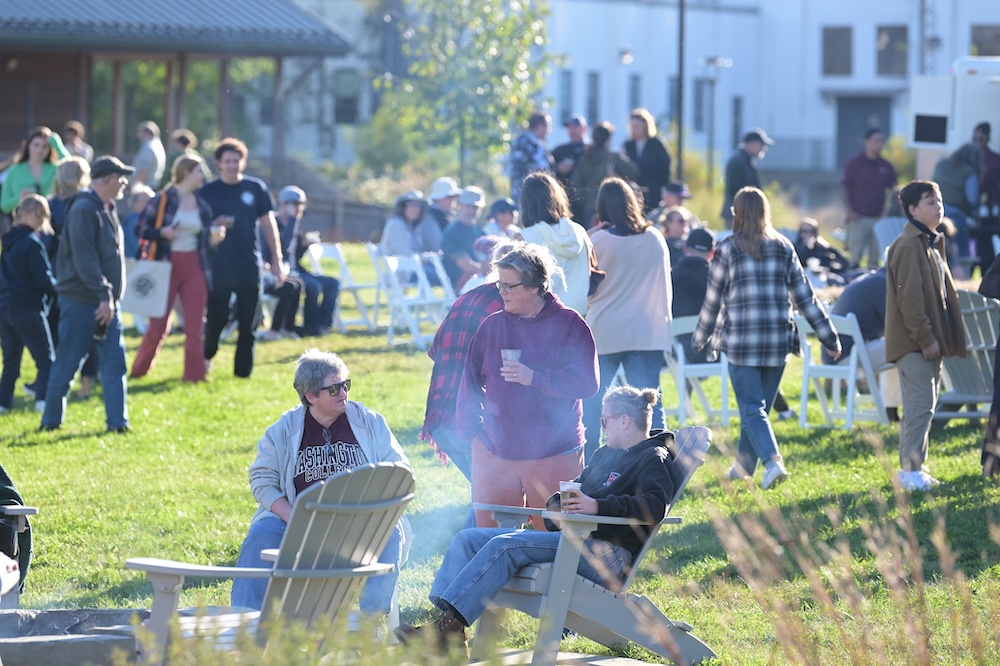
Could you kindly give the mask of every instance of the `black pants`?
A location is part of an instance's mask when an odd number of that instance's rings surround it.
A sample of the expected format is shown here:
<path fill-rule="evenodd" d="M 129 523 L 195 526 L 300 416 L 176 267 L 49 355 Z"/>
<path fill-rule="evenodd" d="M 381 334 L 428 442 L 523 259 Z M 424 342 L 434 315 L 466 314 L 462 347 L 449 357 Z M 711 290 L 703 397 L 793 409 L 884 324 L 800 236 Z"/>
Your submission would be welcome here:
<path fill-rule="evenodd" d="M 217 353 L 221 334 L 230 319 L 230 300 L 235 294 L 235 313 L 238 329 L 234 367 L 235 376 L 245 378 L 251 376 L 254 360 L 255 331 L 259 319 L 261 286 L 259 273 L 255 272 L 253 276 L 227 275 L 218 270 L 213 276 L 213 289 L 209 294 L 206 317 L 204 349 L 206 360 L 211 360 Z"/>

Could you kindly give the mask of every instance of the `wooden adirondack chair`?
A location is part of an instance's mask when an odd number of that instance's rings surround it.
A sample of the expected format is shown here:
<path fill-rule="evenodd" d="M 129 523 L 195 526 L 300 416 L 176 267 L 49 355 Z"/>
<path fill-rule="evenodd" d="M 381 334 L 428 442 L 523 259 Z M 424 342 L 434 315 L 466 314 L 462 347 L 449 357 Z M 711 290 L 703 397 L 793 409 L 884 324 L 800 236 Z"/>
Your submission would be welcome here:
<path fill-rule="evenodd" d="M 376 562 L 407 504 L 414 496 L 414 477 L 409 467 L 396 463 L 368 464 L 336 475 L 309 488 L 297 498 L 273 568 L 244 568 L 185 564 L 162 559 L 138 558 L 126 560 L 126 568 L 144 570 L 155 591 L 150 617 L 145 624 L 155 638 L 155 645 L 139 647 L 143 661 L 160 661 L 165 653 L 172 619 L 176 616 L 181 588 L 186 576 L 211 577 L 253 577 L 270 579 L 261 613 L 234 608 L 232 613 L 202 617 L 182 618 L 181 627 L 207 633 L 214 627 L 229 629 L 236 623 L 250 624 L 260 645 L 267 643 L 267 619 L 274 614 L 288 622 L 302 622 L 308 627 L 321 622 L 327 625 L 349 611 L 360 595 L 362 585 L 369 576 L 391 573 L 393 565 Z"/>
<path fill-rule="evenodd" d="M 532 657 L 531 664 L 548 665 L 556 663 L 563 627 L 609 647 L 632 642 L 676 663 L 695 663 L 717 655 L 690 632 L 692 628 L 688 623 L 668 619 L 647 597 L 629 593 L 629 588 L 660 526 L 680 523 L 682 518 L 666 515 L 653 529 L 643 548 L 636 557 L 620 591 L 613 591 L 576 574 L 583 540 L 600 524 L 641 524 L 630 519 L 574 514 L 476 503 L 476 509 L 490 510 L 500 525 L 513 527 L 522 523 L 527 515 L 541 515 L 559 524 L 562 531 L 555 562 L 523 567 L 493 601 L 479 621 L 473 648 L 473 659 L 485 660 L 493 655 L 506 608 L 519 610 L 542 620 Z M 675 491 L 667 510 L 668 514 L 698 467 L 702 465 L 711 443 L 711 430 L 694 425 L 677 431 L 673 448 Z"/>
<path fill-rule="evenodd" d="M 934 418 L 939 421 L 954 418 L 988 418 L 993 398 L 993 376 L 995 347 L 998 334 L 998 316 L 1000 312 L 1000 304 L 995 299 L 987 298 L 975 292 L 959 290 L 958 295 L 966 336 L 966 354 L 965 358 L 949 357 L 942 360 L 942 388 Z M 963 404 L 967 410 L 960 411 Z"/>

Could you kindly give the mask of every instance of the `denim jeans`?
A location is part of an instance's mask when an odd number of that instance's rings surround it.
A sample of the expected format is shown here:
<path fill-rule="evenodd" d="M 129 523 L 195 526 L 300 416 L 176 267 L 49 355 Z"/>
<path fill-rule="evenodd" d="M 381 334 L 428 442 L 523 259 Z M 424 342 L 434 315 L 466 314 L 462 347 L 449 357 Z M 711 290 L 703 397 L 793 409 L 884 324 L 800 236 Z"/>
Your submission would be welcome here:
<path fill-rule="evenodd" d="M 601 386 L 597 394 L 585 400 L 583 404 L 584 413 L 583 418 L 586 439 L 585 450 L 585 462 L 590 461 L 601 443 L 600 414 L 604 395 L 610 386 L 620 363 L 624 369 L 626 380 L 630 385 L 639 388 L 660 388 L 660 373 L 665 363 L 664 352 L 653 350 L 637 350 L 608 354 L 602 354 L 598 356 Z M 652 428 L 659 429 L 665 426 L 662 400 L 653 407 Z"/>
<path fill-rule="evenodd" d="M 20 371 L 23 349 L 27 348 L 37 366 L 37 373 L 35 381 L 35 400 L 42 401 L 46 399 L 47 384 L 54 355 L 53 343 L 46 315 L 40 310 L 22 310 L 12 308 L 0 313 L 0 348 L 2 348 L 3 368 L 0 378 L 0 407 L 11 409 L 15 387 Z"/>
<path fill-rule="evenodd" d="M 326 330 L 332 328 L 335 308 L 339 290 L 339 281 L 333 277 L 314 274 L 300 270 L 298 274 L 304 285 L 305 296 L 303 306 L 303 328 L 306 335 L 317 335 Z"/>
<path fill-rule="evenodd" d="M 386 614 L 390 612 L 392 599 L 402 563 L 402 539 L 401 524 L 397 523 L 377 562 L 395 564 L 395 570 L 389 574 L 369 577 L 364 583 L 359 606 L 364 615 Z M 272 568 L 273 563 L 260 558 L 261 549 L 279 549 L 287 524 L 279 518 L 267 516 L 252 524 L 243 542 L 236 566 Z M 232 584 L 231 605 L 261 610 L 269 579 L 245 578 L 236 578 Z"/>
<path fill-rule="evenodd" d="M 501 528 L 476 528 L 459 531 L 452 539 L 430 590 L 429 599 L 442 611 L 455 610 L 469 626 L 484 613 L 486 602 L 494 598 L 522 566 L 555 561 L 560 536 L 558 532 L 517 531 Z M 577 571 L 579 575 L 610 588 L 619 584 L 632 560 L 631 554 L 627 549 L 599 539 L 587 538 Z"/>
<path fill-rule="evenodd" d="M 740 413 L 740 437 L 737 455 L 737 463 L 749 476 L 754 474 L 758 460 L 765 462 L 779 455 L 776 439 L 768 417 L 769 412 L 774 402 L 783 372 L 784 366 L 744 366 L 729 363 L 729 375 Z"/>
<path fill-rule="evenodd" d="M 48 382 L 46 405 L 41 422 L 42 426 L 59 426 L 63 422 L 67 399 L 73 378 L 92 346 L 96 347 L 104 399 L 107 427 L 112 430 L 128 425 L 126 374 L 126 356 L 119 309 L 116 308 L 113 317 L 108 325 L 105 340 L 93 339 L 96 305 L 81 303 L 60 297 L 59 341 Z"/>

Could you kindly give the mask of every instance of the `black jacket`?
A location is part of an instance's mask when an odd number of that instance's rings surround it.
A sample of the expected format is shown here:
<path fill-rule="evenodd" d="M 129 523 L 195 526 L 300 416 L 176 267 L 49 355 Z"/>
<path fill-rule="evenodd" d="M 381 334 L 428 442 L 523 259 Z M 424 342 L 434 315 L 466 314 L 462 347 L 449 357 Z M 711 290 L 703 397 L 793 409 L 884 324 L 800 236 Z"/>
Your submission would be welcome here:
<path fill-rule="evenodd" d="M 648 213 L 659 205 L 662 188 L 670 181 L 671 157 L 667 148 L 658 137 L 651 137 L 647 139 L 641 155 L 636 156 L 636 141 L 630 140 L 624 144 L 625 154 L 638 168 L 639 174 L 634 180 L 642 188 L 644 213 Z"/>
<path fill-rule="evenodd" d="M 12 227 L 0 240 L 0 308 L 6 310 L 47 311 L 55 296 L 55 282 L 47 252 L 40 238 L 28 227 L 20 224 Z"/>

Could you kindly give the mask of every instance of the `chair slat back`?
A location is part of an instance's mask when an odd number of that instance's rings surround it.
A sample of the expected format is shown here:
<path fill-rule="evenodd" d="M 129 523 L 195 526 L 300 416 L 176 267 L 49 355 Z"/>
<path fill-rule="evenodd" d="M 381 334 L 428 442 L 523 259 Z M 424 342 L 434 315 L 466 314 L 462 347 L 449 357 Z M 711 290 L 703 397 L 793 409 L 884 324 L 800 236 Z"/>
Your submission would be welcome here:
<path fill-rule="evenodd" d="M 669 447 L 673 456 L 673 465 L 674 492 L 666 509 L 664 519 L 668 515 L 683 493 L 696 470 L 703 465 L 712 441 L 712 433 L 709 428 L 702 426 L 689 426 L 676 430 L 673 445 Z M 641 550 L 634 559 L 623 585 L 622 589 L 627 590 L 640 567 L 663 521 L 653 527 Z"/>
<path fill-rule="evenodd" d="M 381 463 L 361 466 L 331 477 L 309 488 L 297 498 L 291 519 L 286 529 L 274 567 L 275 571 L 265 595 L 258 632 L 258 641 L 266 643 L 266 620 L 273 613 L 279 613 L 283 619 L 301 621 L 308 627 L 319 621 L 331 621 L 359 595 L 363 579 L 355 577 L 304 578 L 288 576 L 288 572 L 349 568 L 375 564 L 414 493 L 414 476 L 407 466 L 396 463 Z"/>

